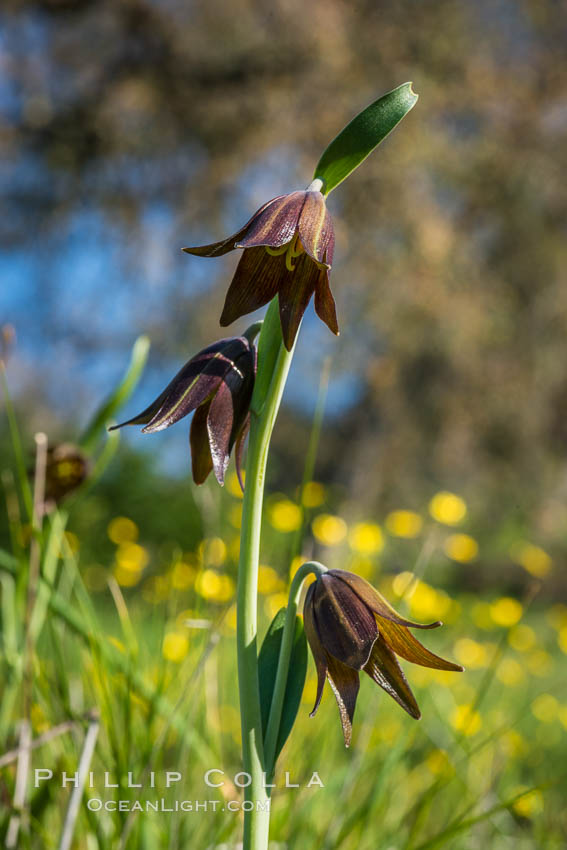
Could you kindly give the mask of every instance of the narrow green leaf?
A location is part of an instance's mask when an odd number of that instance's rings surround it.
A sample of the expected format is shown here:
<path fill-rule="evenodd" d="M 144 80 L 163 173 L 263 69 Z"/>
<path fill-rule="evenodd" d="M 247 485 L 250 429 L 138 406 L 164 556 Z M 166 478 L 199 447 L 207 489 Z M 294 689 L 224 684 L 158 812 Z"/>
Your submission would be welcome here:
<path fill-rule="evenodd" d="M 307 670 L 307 648 L 302 619 L 296 616 L 294 639 L 291 656 L 287 683 L 274 761 L 275 762 L 291 731 L 299 708 Z M 286 611 L 283 607 L 276 615 L 269 627 L 261 648 L 258 664 L 263 735 L 265 738 L 275 683 Z"/>
<path fill-rule="evenodd" d="M 126 374 L 118 386 L 111 395 L 96 412 L 81 438 L 79 443 L 81 448 L 88 454 L 92 452 L 99 438 L 104 433 L 109 421 L 114 417 L 119 409 L 128 399 L 134 390 L 144 370 L 150 346 L 148 336 L 141 336 L 135 341 L 132 351 L 131 359 Z"/>
<path fill-rule="evenodd" d="M 328 194 L 362 163 L 373 150 L 394 128 L 412 108 L 419 97 L 412 91 L 412 83 L 408 82 L 385 94 L 358 114 L 337 136 L 324 151 L 315 170 L 314 179 L 320 179 L 324 182 L 323 193 Z"/>

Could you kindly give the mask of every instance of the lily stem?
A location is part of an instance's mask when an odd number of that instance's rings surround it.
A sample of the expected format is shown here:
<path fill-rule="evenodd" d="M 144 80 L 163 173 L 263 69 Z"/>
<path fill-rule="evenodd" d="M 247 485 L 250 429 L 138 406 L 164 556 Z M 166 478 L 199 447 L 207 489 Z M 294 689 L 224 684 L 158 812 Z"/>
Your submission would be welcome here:
<path fill-rule="evenodd" d="M 245 791 L 246 801 L 252 804 L 244 816 L 243 850 L 266 850 L 268 845 L 269 823 L 269 797 L 266 790 L 265 772 L 266 768 L 263 743 L 258 668 L 257 633 L 258 569 L 265 473 L 270 440 L 293 355 L 293 349 L 289 352 L 284 348 L 279 315 L 277 295 L 268 308 L 258 343 L 258 367 L 251 407 L 252 413 L 241 530 L 237 598 L 237 648 L 243 758 L 243 770 L 250 776 L 250 783 Z"/>
<path fill-rule="evenodd" d="M 275 683 L 264 745 L 264 753 L 266 768 L 266 777 L 270 781 L 275 768 L 275 756 L 288 677 L 289 667 L 295 632 L 295 624 L 301 591 L 304 580 L 312 573 L 317 579 L 326 572 L 327 568 L 318 562 L 312 561 L 303 564 L 295 574 L 290 587 Z"/>

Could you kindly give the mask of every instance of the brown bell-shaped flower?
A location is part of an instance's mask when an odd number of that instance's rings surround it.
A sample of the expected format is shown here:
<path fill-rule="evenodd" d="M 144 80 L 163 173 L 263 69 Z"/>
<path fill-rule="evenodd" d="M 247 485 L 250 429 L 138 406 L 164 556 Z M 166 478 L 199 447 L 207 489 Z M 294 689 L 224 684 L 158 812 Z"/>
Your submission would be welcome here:
<path fill-rule="evenodd" d="M 279 196 L 265 203 L 241 229 L 226 239 L 206 246 L 184 248 L 184 252 L 205 257 L 218 257 L 238 248 L 244 249 L 227 294 L 220 322 L 221 326 L 227 326 L 240 317 L 265 305 L 278 293 L 280 314 L 284 343 L 288 351 L 292 348 L 300 322 L 311 297 L 315 294 L 315 311 L 333 333 L 338 334 L 335 304 L 329 285 L 329 276 L 333 260 L 334 232 L 332 220 L 327 210 L 324 197 L 319 190 L 320 181 L 315 181 L 308 189 Z"/>
<path fill-rule="evenodd" d="M 338 704 L 346 747 L 350 744 L 353 718 L 359 687 L 359 671 L 363 670 L 414 718 L 419 718 L 421 714 L 413 694 L 397 660 L 396 655 L 422 666 L 445 670 L 462 671 L 462 667 L 439 657 L 430 652 L 414 637 L 409 628 L 431 629 L 441 625 L 439 621 L 425 625 L 412 622 L 400 616 L 370 584 L 355 574 L 340 570 L 329 570 L 309 586 L 304 605 L 304 629 L 315 661 L 318 677 L 318 688 L 315 704 L 311 716 L 315 714 L 320 704 L 325 678 L 329 680 Z"/>
<path fill-rule="evenodd" d="M 83 451 L 76 445 L 69 443 L 62 443 L 49 448 L 47 452 L 45 478 L 45 505 L 48 510 L 58 504 L 69 494 L 78 488 L 86 479 L 91 469 L 91 463 Z"/>
<path fill-rule="evenodd" d="M 199 352 L 182 368 L 156 400 L 140 414 L 113 428 L 119 428 L 127 425 L 144 424 L 143 433 L 162 431 L 195 410 L 190 431 L 193 479 L 197 485 L 203 483 L 213 468 L 219 484 L 223 484 L 232 449 L 235 443 L 237 471 L 240 479 L 243 446 L 249 427 L 249 411 L 256 371 L 256 347 L 246 336 L 221 339 Z"/>

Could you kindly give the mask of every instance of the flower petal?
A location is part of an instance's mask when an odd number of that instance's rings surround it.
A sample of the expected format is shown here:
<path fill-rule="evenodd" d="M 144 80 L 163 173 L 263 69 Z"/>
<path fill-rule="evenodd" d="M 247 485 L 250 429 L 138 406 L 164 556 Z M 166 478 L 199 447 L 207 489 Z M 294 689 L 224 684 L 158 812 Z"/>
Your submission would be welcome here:
<path fill-rule="evenodd" d="M 339 335 L 339 330 L 336 312 L 335 302 L 329 286 L 329 270 L 320 270 L 317 280 L 315 291 L 315 299 L 314 304 L 316 313 L 335 335 Z"/>
<path fill-rule="evenodd" d="M 227 293 L 223 310 L 220 320 L 221 327 L 227 326 L 240 317 L 254 311 L 271 301 L 278 291 L 283 277 L 287 272 L 285 255 L 277 256 L 270 256 L 262 246 L 245 250 L 240 260 Z"/>
<path fill-rule="evenodd" d="M 244 235 L 252 223 L 270 206 L 284 196 L 279 196 L 276 198 L 272 199 L 266 203 L 258 210 L 254 214 L 244 226 L 235 233 L 223 240 L 203 246 L 188 247 L 181 249 L 185 252 L 193 255 L 207 257 L 216 257 L 221 256 L 233 250 L 237 247 L 237 243 Z"/>
<path fill-rule="evenodd" d="M 331 577 L 327 573 L 317 580 L 313 597 L 313 606 L 318 635 L 327 653 L 352 668 L 362 669 L 368 661 L 374 642 L 379 634 L 375 618 L 371 611 L 345 583 Z"/>
<path fill-rule="evenodd" d="M 327 655 L 320 641 L 314 616 L 313 607 L 313 595 L 316 583 L 315 582 L 308 587 L 305 599 L 303 613 L 305 634 L 311 650 L 315 664 L 318 678 L 317 692 L 314 706 L 310 714 L 311 718 L 315 715 L 319 707 L 327 672 Z"/>
<path fill-rule="evenodd" d="M 139 414 L 131 419 L 112 428 L 111 430 L 128 425 L 145 424 L 144 432 L 158 431 L 170 426 L 197 407 L 216 387 L 231 364 L 230 355 L 235 356 L 248 346 L 248 340 L 239 337 L 220 340 L 201 351 L 185 364 L 155 401 Z M 223 353 L 229 351 L 229 358 Z M 206 371 L 206 376 L 201 378 Z"/>
<path fill-rule="evenodd" d="M 303 191 L 297 191 L 277 197 L 267 206 L 258 211 L 250 222 L 243 237 L 238 240 L 236 247 L 248 248 L 261 246 L 280 247 L 291 241 L 295 233 L 304 204 L 307 193 Z"/>
<path fill-rule="evenodd" d="M 312 259 L 319 263 L 325 263 L 331 268 L 334 243 L 334 229 L 332 219 L 327 209 L 323 195 L 318 191 L 310 191 L 305 193 L 305 199 L 298 223 L 298 231 L 303 248 Z"/>
<path fill-rule="evenodd" d="M 367 606 L 379 616 L 391 621 L 400 625 L 423 629 L 429 629 L 438 627 L 443 624 L 439 621 L 428 624 L 419 624 L 401 617 L 389 604 L 380 593 L 374 589 L 371 585 L 358 575 L 346 571 L 333 569 L 328 571 L 327 575 L 332 575 L 339 579 L 348 585 Z"/>
<path fill-rule="evenodd" d="M 374 645 L 368 662 L 364 668 L 365 672 L 397 702 L 408 714 L 417 719 L 422 716 L 414 696 L 404 675 L 394 655 L 385 643 L 379 637 Z"/>
<path fill-rule="evenodd" d="M 297 260 L 294 270 L 290 272 L 286 268 L 283 274 L 279 288 L 279 308 L 284 344 L 289 352 L 293 346 L 296 335 L 304 313 L 314 292 L 319 272 L 318 267 L 307 254 L 303 253 Z"/>
<path fill-rule="evenodd" d="M 352 725 L 360 682 L 359 675 L 357 671 L 327 654 L 327 661 L 328 665 L 327 676 L 330 685 L 334 693 L 339 709 L 345 744 L 346 748 L 350 746 L 352 731 Z"/>
<path fill-rule="evenodd" d="M 192 473 L 194 482 L 199 485 L 205 481 L 213 467 L 207 428 L 207 418 L 210 405 L 210 401 L 197 408 L 193 417 L 190 430 L 190 440 L 192 463 Z"/>
<path fill-rule="evenodd" d="M 426 667 L 437 669 L 462 672 L 464 667 L 446 660 L 434 654 L 424 647 L 406 627 L 379 616 L 377 618 L 379 631 L 383 639 L 394 653 L 411 662 Z"/>

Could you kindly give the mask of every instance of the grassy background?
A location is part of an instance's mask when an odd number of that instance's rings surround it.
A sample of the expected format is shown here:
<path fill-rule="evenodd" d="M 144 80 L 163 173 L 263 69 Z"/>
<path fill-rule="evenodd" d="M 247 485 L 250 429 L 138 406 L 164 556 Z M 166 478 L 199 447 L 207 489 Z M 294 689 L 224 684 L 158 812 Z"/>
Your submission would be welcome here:
<path fill-rule="evenodd" d="M 141 493 L 133 458 L 120 451 L 98 484 L 91 480 L 46 516 L 36 537 L 41 575 L 34 598 L 28 596 L 33 533 L 26 505 L 27 480 L 4 470 L 11 544 L 0 552 L 2 628 L 0 740 L 2 835 L 13 818 L 21 724 L 28 719 L 35 742 L 31 768 L 51 768 L 55 778 L 35 789 L 29 780 L 17 847 L 58 848 L 72 788 L 61 788 L 61 774 L 76 772 L 88 729 L 100 723 L 90 767 L 95 777 L 73 822 L 74 848 L 120 848 L 235 847 L 240 837 L 241 814 L 227 811 L 227 802 L 243 798 L 234 780 L 241 768 L 236 678 L 234 597 L 242 496 L 234 473 L 223 492 L 213 482 L 196 491 L 185 482 L 177 493 L 147 469 Z M 328 686 L 318 715 L 309 719 L 316 686 L 312 661 L 296 725 L 281 757 L 273 796 L 272 833 L 274 847 L 378 848 L 564 847 L 566 826 L 562 800 L 565 785 L 567 606 L 546 597 L 545 587 L 555 568 L 547 552 L 519 536 L 507 541 L 511 570 L 508 585 L 523 587 L 523 594 L 475 592 L 474 576 L 481 550 L 463 495 L 438 491 L 419 511 L 400 508 L 385 515 L 340 517 L 336 512 L 337 494 L 316 481 L 302 491 L 268 493 L 259 588 L 261 633 L 284 602 L 288 578 L 303 558 L 291 558 L 303 520 L 307 525 L 302 551 L 333 566 L 354 570 L 375 583 L 389 599 L 418 620 L 443 619 L 445 627 L 424 637 L 428 647 L 465 665 L 466 673 L 454 675 L 404 664 L 424 716 L 416 723 L 363 675 L 351 749 L 344 749 L 336 705 Z M 86 798 L 109 800 L 217 800 L 217 811 L 155 813 L 88 812 Z M 110 509 L 113 479 L 123 482 L 130 469 L 137 498 L 151 505 L 154 525 L 134 521 L 125 496 L 120 513 Z M 212 767 L 225 771 L 221 789 L 206 787 L 203 774 Z M 134 782 L 149 783 L 149 771 L 156 773 L 156 788 L 127 789 L 129 770 Z M 184 510 L 186 523 L 167 528 L 170 501 L 173 511 Z M 166 769 L 183 774 L 169 791 L 163 787 Z M 306 786 L 315 770 L 326 788 Z M 121 788 L 104 788 L 104 773 Z M 286 772 L 299 789 L 285 788 Z M 94 440 L 100 454 L 106 443 Z"/>

